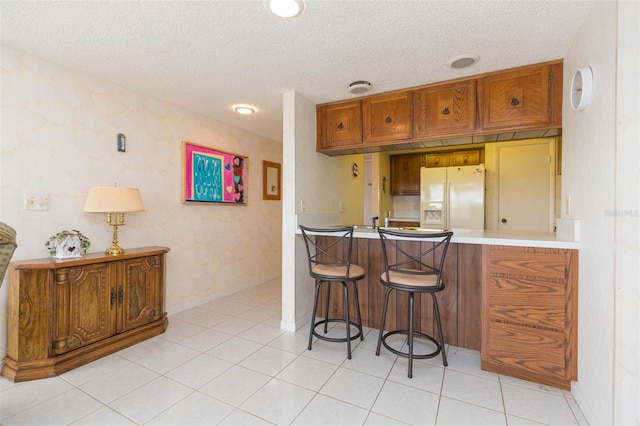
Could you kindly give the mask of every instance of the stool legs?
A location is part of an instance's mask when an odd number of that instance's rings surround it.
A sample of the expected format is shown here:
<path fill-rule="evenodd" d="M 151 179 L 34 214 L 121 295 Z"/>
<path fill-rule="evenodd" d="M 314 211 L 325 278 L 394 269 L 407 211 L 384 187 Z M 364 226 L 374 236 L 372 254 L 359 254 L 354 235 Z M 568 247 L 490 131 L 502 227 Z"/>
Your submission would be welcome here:
<path fill-rule="evenodd" d="M 329 303 L 332 281 L 317 281 L 316 284 L 315 294 L 311 319 L 308 346 L 308 350 L 312 350 L 312 345 L 313 337 L 315 336 L 322 340 L 337 342 L 342 342 L 346 341 L 348 359 L 352 359 L 351 340 L 359 338 L 364 340 L 361 314 L 359 304 L 359 299 L 357 287 L 357 282 L 351 281 L 353 283 L 355 296 L 357 322 L 352 323 L 357 327 L 358 333 L 352 337 L 351 330 L 349 294 L 348 285 L 349 281 L 339 282 L 342 284 L 344 297 L 344 319 L 329 318 Z M 328 333 L 328 322 L 344 322 L 346 329 L 346 338 L 335 338 L 326 336 L 322 336 L 315 331 L 316 327 L 323 323 L 324 327 L 324 334 Z M 327 283 L 327 293 L 325 301 L 325 319 L 316 323 L 316 313 L 318 306 L 318 300 L 320 296 L 320 289 L 323 283 Z"/>
<path fill-rule="evenodd" d="M 444 367 L 448 366 L 444 340 L 439 312 L 437 300 L 435 293 L 431 293 L 433 300 L 433 305 L 434 313 L 436 320 L 439 335 L 439 339 L 440 343 Z"/>
<path fill-rule="evenodd" d="M 409 326 L 408 335 L 408 344 L 409 348 L 408 355 L 408 377 L 412 378 L 413 352 L 414 344 L 413 346 L 414 329 L 413 318 L 414 296 L 414 292 L 409 292 L 408 309 L 408 328 Z"/>
<path fill-rule="evenodd" d="M 385 293 L 385 298 L 383 308 L 381 323 L 379 331 L 379 336 L 377 346 L 376 353 L 379 357 L 382 342 L 383 338 L 383 332 L 386 318 L 388 303 L 389 296 L 392 289 L 388 287 Z"/>

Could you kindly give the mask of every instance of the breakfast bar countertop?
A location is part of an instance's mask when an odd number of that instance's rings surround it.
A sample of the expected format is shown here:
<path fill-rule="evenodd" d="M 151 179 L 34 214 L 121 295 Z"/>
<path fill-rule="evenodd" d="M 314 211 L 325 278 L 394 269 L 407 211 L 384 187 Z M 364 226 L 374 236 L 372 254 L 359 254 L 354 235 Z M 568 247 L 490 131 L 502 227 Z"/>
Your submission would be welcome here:
<path fill-rule="evenodd" d="M 549 233 L 517 231 L 478 230 L 461 229 L 451 229 L 454 233 L 451 243 L 490 245 L 531 247 L 547 248 L 568 249 L 579 249 L 579 242 L 559 239 L 555 233 Z M 353 233 L 354 238 L 379 238 L 377 231 L 370 226 L 356 226 Z M 427 231 L 405 230 L 399 232 L 429 232 Z M 301 233 L 298 228 L 297 233 Z"/>

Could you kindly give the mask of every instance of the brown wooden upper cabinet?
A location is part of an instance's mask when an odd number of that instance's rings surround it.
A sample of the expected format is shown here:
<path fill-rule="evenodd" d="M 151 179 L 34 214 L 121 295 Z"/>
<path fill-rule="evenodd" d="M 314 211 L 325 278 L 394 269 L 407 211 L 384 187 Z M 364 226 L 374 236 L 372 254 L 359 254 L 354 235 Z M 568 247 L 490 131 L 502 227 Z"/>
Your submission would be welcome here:
<path fill-rule="evenodd" d="M 317 151 L 328 149 L 362 144 L 362 109 L 360 100 L 342 102 L 323 105 L 317 108 Z"/>
<path fill-rule="evenodd" d="M 481 126 L 483 130 L 502 129 L 509 129 L 513 128 L 522 129 L 553 125 L 561 123 L 561 97 L 562 63 L 550 65 L 532 66 L 509 71 L 492 73 L 480 80 L 478 89 L 482 94 L 479 99 L 481 107 Z M 558 86 L 561 92 L 557 95 Z"/>
<path fill-rule="evenodd" d="M 334 102 L 317 106 L 317 151 L 332 155 L 360 153 L 397 149 L 408 149 L 432 146 L 423 143 L 440 139 L 459 139 L 461 144 L 472 143 L 471 137 L 507 133 L 514 135 L 517 131 L 562 128 L 562 61 L 557 60 L 512 69 L 484 74 L 388 93 L 373 95 L 355 100 Z"/>
<path fill-rule="evenodd" d="M 402 92 L 385 95 L 375 96 L 364 99 L 362 104 L 363 124 L 363 139 L 365 143 L 370 143 L 396 141 L 411 139 L 413 135 L 412 124 L 412 96 L 411 92 Z"/>
<path fill-rule="evenodd" d="M 476 79 L 428 87 L 414 91 L 415 106 L 414 110 L 415 138 L 421 138 L 433 136 L 466 134 L 474 131 L 476 127 Z"/>
<path fill-rule="evenodd" d="M 402 155 L 394 155 L 390 157 L 390 175 L 391 173 L 390 190 L 392 196 L 403 195 L 420 195 L 420 168 L 425 165 L 425 154 L 404 154 Z"/>

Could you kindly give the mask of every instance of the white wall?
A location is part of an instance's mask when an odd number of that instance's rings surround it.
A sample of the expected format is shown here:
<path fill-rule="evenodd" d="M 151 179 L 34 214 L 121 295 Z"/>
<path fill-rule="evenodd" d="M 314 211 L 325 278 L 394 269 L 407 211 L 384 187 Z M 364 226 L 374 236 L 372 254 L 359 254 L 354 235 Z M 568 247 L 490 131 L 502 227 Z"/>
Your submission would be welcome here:
<path fill-rule="evenodd" d="M 563 136 L 563 179 L 562 198 L 563 206 L 570 197 L 571 212 L 562 209 L 563 218 L 580 219 L 578 366 L 578 379 L 571 390 L 590 424 L 638 424 L 639 379 L 638 368 L 638 330 L 640 302 L 638 283 L 638 239 L 638 179 L 638 69 L 637 54 L 638 46 L 637 25 L 639 21 L 638 6 L 635 2 L 599 2 L 574 40 L 566 55 L 564 63 Z M 594 76 L 593 102 L 584 112 L 571 111 L 568 95 L 571 79 L 575 69 L 590 65 Z M 625 55 L 618 56 L 618 47 L 626 48 Z"/>
<path fill-rule="evenodd" d="M 309 320 L 313 299 L 313 281 L 308 275 L 307 257 L 302 236 L 295 234 L 298 225 L 316 226 L 320 227 L 345 224 L 357 224 L 362 220 L 364 198 L 363 194 L 364 164 L 363 155 L 329 156 L 316 152 L 316 134 L 315 105 L 296 92 L 287 92 L 283 98 L 283 112 L 284 127 L 283 148 L 285 164 L 289 164 L 289 168 L 284 175 L 296 185 L 283 189 L 284 193 L 282 238 L 283 242 L 283 314 L 282 327 L 289 330 L 296 329 Z M 352 164 L 357 163 L 360 173 L 355 179 L 352 175 Z M 345 210 L 341 213 L 340 206 Z"/>
<path fill-rule="evenodd" d="M 132 186 L 140 189 L 146 211 L 125 216 L 128 225 L 119 231 L 119 244 L 125 248 L 153 245 L 168 246 L 166 304 L 170 313 L 247 287 L 278 278 L 281 273 L 281 201 L 262 201 L 262 160 L 282 162 L 282 145 L 211 119 L 117 86 L 24 54 L 2 46 L 1 67 L 1 172 L 0 219 L 16 229 L 19 246 L 13 259 L 47 257 L 44 243 L 49 236 L 63 229 L 79 229 L 92 240 L 91 252 L 104 251 L 111 243 L 111 229 L 105 225 L 105 215 L 81 211 L 90 186 Z M 181 142 L 186 140 L 249 157 L 248 206 L 186 205 L 181 203 Z M 49 193 L 49 211 L 23 211 L 24 192 Z M 6 352 L 6 320 L 7 286 L 0 288 L 0 357 Z M 127 153 L 116 152 L 116 136 L 120 132 L 127 136 Z"/>

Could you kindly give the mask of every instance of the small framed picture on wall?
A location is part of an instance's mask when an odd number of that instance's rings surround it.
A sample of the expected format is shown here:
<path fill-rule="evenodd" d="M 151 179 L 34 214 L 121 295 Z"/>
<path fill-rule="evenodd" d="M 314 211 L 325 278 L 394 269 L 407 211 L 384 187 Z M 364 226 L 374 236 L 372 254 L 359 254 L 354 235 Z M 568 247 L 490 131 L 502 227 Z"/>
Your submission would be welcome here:
<path fill-rule="evenodd" d="M 277 163 L 267 161 L 263 161 L 263 200 L 281 200 L 281 165 Z"/>

